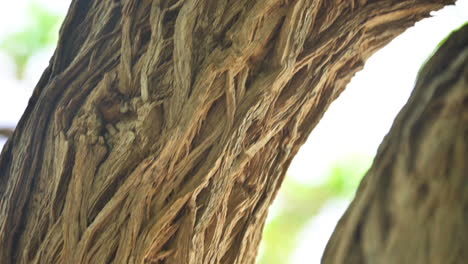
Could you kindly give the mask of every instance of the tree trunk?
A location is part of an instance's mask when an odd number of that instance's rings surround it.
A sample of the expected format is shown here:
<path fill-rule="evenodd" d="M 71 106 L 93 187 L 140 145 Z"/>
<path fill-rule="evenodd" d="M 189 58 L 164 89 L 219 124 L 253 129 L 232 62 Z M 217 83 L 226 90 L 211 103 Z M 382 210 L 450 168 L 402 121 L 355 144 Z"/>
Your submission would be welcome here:
<path fill-rule="evenodd" d="M 74 0 L 60 32 L 58 47 L 34 92 L 25 113 L 3 151 L 0 160 L 0 261 L 7 263 L 254 263 L 268 207 L 277 193 L 289 163 L 333 99 L 337 97 L 354 74 L 371 54 L 414 23 L 454 0 L 401 0 L 359 1 L 208 0 L 98 1 Z"/>
<path fill-rule="evenodd" d="M 407 104 L 396 119 L 394 124 L 381 146 L 372 166 L 358 189 L 356 197 L 339 223 L 327 247 L 322 263 L 329 264 L 378 263 L 383 264 L 406 263 L 422 264 L 435 263 L 465 263 L 468 259 L 468 94 L 468 23 L 448 39 L 420 71 L 415 89 Z"/>

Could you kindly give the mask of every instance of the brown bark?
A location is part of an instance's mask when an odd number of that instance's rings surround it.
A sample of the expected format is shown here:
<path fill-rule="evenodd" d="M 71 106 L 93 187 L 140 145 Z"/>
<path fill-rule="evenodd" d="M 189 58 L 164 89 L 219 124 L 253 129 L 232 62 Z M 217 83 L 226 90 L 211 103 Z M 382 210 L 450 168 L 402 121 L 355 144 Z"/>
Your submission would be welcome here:
<path fill-rule="evenodd" d="M 12 263 L 254 263 L 267 211 L 281 183 L 290 161 L 331 102 L 370 55 L 415 22 L 454 0 L 375 1 L 313 0 L 286 1 L 280 0 L 226 0 L 96 1 L 74 0 L 61 30 L 57 49 L 35 90 L 27 109 L 0 157 L 0 262 Z"/>
<path fill-rule="evenodd" d="M 13 133 L 14 129 L 12 128 L 0 127 L 0 137 L 10 137 Z"/>
<path fill-rule="evenodd" d="M 468 259 L 468 104 L 468 23 L 448 39 L 422 69 L 419 74 L 415 89 L 406 105 L 396 119 L 389 133 L 382 144 L 372 166 L 358 189 L 356 197 L 339 223 L 327 247 L 322 262 L 326 264 L 378 263 L 382 264 L 405 263 L 423 264 L 434 263 L 465 263 Z"/>

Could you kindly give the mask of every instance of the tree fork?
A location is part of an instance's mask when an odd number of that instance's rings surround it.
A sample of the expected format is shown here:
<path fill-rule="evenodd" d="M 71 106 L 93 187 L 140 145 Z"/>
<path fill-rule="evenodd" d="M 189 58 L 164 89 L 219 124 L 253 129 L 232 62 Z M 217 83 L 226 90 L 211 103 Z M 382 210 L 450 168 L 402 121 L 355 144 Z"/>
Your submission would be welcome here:
<path fill-rule="evenodd" d="M 0 160 L 0 262 L 12 263 L 254 263 L 268 207 L 277 193 L 289 163 L 327 108 L 372 53 L 419 20 L 455 0 L 375 1 L 293 1 L 267 0 L 110 1 L 74 0 L 62 26 L 57 49 L 34 91 L 27 108 L 16 129 L 4 148 Z"/>
<path fill-rule="evenodd" d="M 414 90 L 407 104 L 397 117 L 389 133 L 380 147 L 373 164 L 361 184 L 354 200 L 335 230 L 325 252 L 322 263 L 329 264 L 379 263 L 383 264 L 398 263 L 464 263 L 468 258 L 468 180 L 468 32 L 468 23 L 459 30 L 453 33 L 421 70 Z"/>

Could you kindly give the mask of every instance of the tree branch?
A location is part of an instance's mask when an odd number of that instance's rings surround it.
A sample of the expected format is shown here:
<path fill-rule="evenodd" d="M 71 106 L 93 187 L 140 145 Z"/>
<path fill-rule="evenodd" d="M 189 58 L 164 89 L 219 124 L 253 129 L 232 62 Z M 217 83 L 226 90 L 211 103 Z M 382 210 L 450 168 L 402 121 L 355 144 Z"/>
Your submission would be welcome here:
<path fill-rule="evenodd" d="M 468 24 L 451 36 L 421 70 L 414 90 L 408 102 L 396 119 L 389 133 L 381 146 L 372 166 L 360 185 L 354 200 L 337 226 L 327 246 L 322 263 L 331 264 L 379 263 L 383 264 L 398 263 L 464 263 L 468 257 L 468 237 L 468 213 L 468 173 L 468 141 L 466 136 L 468 129 Z"/>
<path fill-rule="evenodd" d="M 14 128 L 12 128 L 0 127 L 0 137 L 4 137 L 8 138 L 9 137 L 13 134 L 14 130 Z"/>

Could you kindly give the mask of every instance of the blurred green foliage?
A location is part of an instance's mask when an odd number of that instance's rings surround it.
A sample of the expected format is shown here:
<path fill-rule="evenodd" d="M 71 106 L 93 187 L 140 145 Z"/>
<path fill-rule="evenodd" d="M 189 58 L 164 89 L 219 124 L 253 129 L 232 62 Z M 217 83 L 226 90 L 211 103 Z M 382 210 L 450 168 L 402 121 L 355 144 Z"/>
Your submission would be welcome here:
<path fill-rule="evenodd" d="M 326 203 L 333 199 L 344 199 L 351 200 L 355 192 L 360 181 L 371 164 L 372 157 L 357 155 L 352 155 L 339 160 L 332 165 L 323 183 L 316 185 L 310 185 L 301 183 L 296 181 L 291 177 L 287 177 L 273 206 L 276 211 L 265 227 L 263 235 L 262 246 L 263 250 L 257 262 L 259 264 L 283 264 L 290 263 L 290 259 L 298 245 L 299 236 L 306 226 L 319 212 Z"/>
<path fill-rule="evenodd" d="M 56 44 L 58 37 L 58 29 L 63 19 L 63 14 L 58 14 L 54 13 L 36 1 L 30 1 L 26 10 L 28 19 L 27 23 L 17 31 L 4 36 L 0 41 L 0 48 L 13 58 L 16 67 L 16 71 L 18 79 L 22 79 L 24 76 L 24 72 L 27 64 L 31 57 L 44 48 L 52 46 Z"/>
<path fill-rule="evenodd" d="M 321 209 L 328 200 L 338 198 L 351 199 L 359 181 L 370 164 L 371 158 L 359 156 L 350 156 L 337 162 L 331 168 L 325 181 L 321 184 L 312 186 L 298 182 L 287 176 L 276 202 L 277 212 L 265 228 L 262 245 L 264 250 L 258 261 L 259 264 L 287 264 L 292 254 L 297 247 L 299 236 L 309 222 Z M 54 13 L 36 1 L 30 0 L 26 11 L 28 20 L 26 24 L 17 31 L 9 34 L 0 39 L 0 49 L 14 59 L 18 79 L 22 79 L 27 65 L 32 56 L 44 49 L 55 45 L 58 38 L 58 30 L 64 14 Z"/>
<path fill-rule="evenodd" d="M 283 264 L 290 263 L 291 257 L 298 245 L 300 235 L 313 218 L 317 215 L 327 202 L 333 199 L 344 199 L 351 200 L 360 181 L 371 164 L 372 157 L 357 155 L 352 155 L 339 160 L 330 167 L 325 179 L 321 184 L 315 185 L 302 184 L 291 177 L 287 177 L 273 207 L 273 215 L 265 227 L 263 235 L 262 246 L 263 250 L 257 261 L 258 264 Z M 22 79 L 27 65 L 32 56 L 44 49 L 55 45 L 58 38 L 58 29 L 65 14 L 53 12 L 34 0 L 30 0 L 26 11 L 28 20 L 24 26 L 17 31 L 7 35 L 0 39 L 0 49 L 13 58 L 18 79 Z M 439 46 L 446 40 L 444 39 Z"/>

